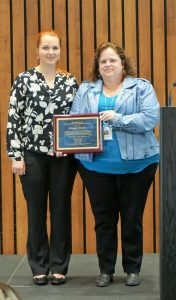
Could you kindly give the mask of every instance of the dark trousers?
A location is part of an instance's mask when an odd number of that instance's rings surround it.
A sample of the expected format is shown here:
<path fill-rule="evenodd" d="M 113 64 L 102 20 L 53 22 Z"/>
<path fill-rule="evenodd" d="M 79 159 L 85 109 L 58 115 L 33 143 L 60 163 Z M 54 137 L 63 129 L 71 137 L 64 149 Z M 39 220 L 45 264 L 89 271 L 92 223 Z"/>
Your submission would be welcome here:
<path fill-rule="evenodd" d="M 73 185 L 76 173 L 76 163 L 74 158 L 70 156 L 59 158 L 53 157 L 46 155 L 35 154 L 30 152 L 25 152 L 26 174 L 20 177 L 25 198 L 27 203 L 28 223 L 27 251 L 28 259 L 33 275 L 37 275 L 44 274 L 48 276 L 49 272 L 54 273 L 66 274 L 71 254 L 71 197 Z M 50 218 L 51 230 L 48 238 L 46 223 L 48 203 L 49 203 Z"/>
<path fill-rule="evenodd" d="M 80 162 L 78 169 L 89 194 L 91 206 L 95 220 L 95 226 L 97 249 L 100 271 L 101 273 L 114 274 L 117 255 L 118 240 L 117 231 L 117 225 L 120 214 L 121 224 L 122 254 L 122 264 L 125 273 L 136 273 L 140 272 L 143 254 L 143 229 L 142 220 L 148 192 L 154 177 L 157 168 L 157 164 L 152 164 L 141 172 L 133 174 L 117 175 L 104 174 L 87 170 Z"/>

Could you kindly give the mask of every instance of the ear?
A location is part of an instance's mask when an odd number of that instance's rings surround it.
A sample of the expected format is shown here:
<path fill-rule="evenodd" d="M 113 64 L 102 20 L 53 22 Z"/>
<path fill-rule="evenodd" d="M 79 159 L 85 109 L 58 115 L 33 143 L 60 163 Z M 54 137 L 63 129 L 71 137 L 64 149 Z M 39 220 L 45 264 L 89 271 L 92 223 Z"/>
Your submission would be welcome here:
<path fill-rule="evenodd" d="M 126 71 L 123 67 L 122 71 L 122 75 L 125 76 L 126 75 Z"/>

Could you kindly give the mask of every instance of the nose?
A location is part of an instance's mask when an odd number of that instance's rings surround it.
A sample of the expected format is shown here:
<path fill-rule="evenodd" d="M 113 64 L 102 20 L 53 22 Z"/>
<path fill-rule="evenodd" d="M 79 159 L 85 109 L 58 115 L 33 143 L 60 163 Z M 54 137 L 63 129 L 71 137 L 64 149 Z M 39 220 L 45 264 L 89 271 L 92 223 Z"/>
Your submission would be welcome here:
<path fill-rule="evenodd" d="M 50 47 L 48 52 L 52 54 L 53 53 L 53 49 L 51 48 Z"/>
<path fill-rule="evenodd" d="M 108 59 L 105 64 L 105 66 L 110 66 L 111 64 L 111 63 Z"/>

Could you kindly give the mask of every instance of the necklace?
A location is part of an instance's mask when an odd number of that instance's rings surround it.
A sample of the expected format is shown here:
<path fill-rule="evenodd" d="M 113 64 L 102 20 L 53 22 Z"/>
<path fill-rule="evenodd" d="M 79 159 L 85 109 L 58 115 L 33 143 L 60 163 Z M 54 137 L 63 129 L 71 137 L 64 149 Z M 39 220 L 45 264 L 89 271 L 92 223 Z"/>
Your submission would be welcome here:
<path fill-rule="evenodd" d="M 123 81 L 120 82 L 113 87 L 110 88 L 104 85 L 103 90 L 105 95 L 108 95 L 106 96 L 111 97 L 118 94 L 121 89 L 123 83 L 121 82 Z"/>
<path fill-rule="evenodd" d="M 55 76 L 50 78 L 43 74 L 44 77 L 47 84 L 50 88 L 54 88 Z"/>
<path fill-rule="evenodd" d="M 51 73 L 53 74 L 48 74 L 44 72 L 43 73 L 40 67 L 38 67 L 36 68 L 39 73 L 41 73 L 45 80 L 45 81 L 50 88 L 53 88 L 54 86 L 55 79 L 56 73 L 56 72 Z"/>

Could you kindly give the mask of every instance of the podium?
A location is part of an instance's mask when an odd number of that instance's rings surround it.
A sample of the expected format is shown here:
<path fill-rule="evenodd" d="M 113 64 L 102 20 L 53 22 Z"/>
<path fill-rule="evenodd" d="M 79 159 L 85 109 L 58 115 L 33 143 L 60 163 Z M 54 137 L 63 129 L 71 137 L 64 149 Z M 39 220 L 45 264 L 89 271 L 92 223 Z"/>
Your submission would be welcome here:
<path fill-rule="evenodd" d="M 161 157 L 160 164 L 160 300 L 176 300 L 176 107 L 164 107 L 160 109 L 160 153 Z"/>

